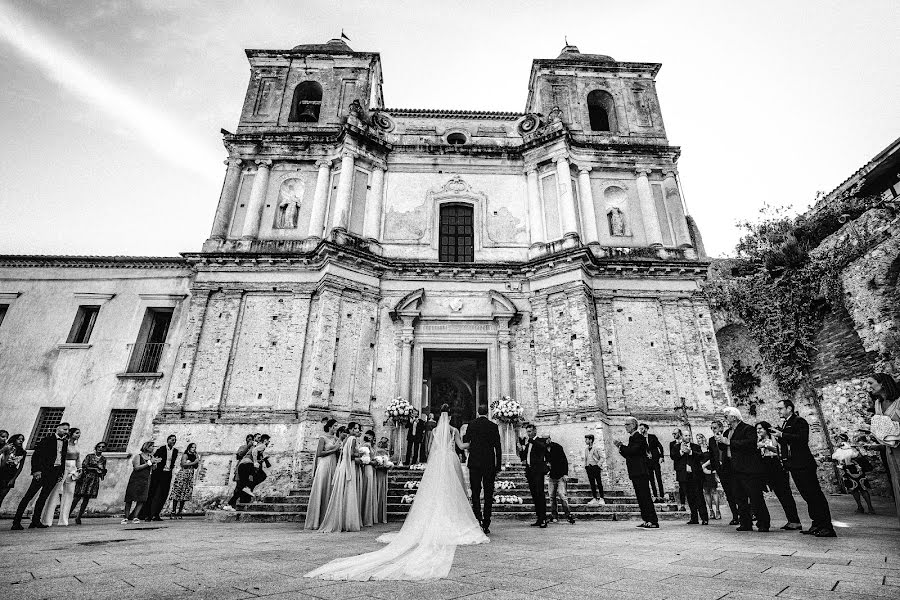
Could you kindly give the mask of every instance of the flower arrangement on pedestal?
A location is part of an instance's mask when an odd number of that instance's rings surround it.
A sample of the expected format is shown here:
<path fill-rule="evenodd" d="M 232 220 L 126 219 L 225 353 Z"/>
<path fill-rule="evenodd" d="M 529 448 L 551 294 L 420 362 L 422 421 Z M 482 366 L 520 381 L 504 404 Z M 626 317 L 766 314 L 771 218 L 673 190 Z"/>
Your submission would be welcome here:
<path fill-rule="evenodd" d="M 399 397 L 391 401 L 386 411 L 387 419 L 391 421 L 396 425 L 408 423 L 413 409 L 412 405 L 404 398 Z"/>
<path fill-rule="evenodd" d="M 519 402 L 507 396 L 501 398 L 493 401 L 490 406 L 493 416 L 502 422 L 507 423 L 518 424 L 521 420 L 524 413 L 524 409 Z"/>

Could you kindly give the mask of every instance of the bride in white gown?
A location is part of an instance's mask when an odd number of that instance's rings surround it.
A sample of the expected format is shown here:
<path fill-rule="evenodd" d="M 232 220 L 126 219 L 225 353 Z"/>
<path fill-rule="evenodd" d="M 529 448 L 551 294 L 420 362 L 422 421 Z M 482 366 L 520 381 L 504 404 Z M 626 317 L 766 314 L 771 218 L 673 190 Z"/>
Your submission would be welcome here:
<path fill-rule="evenodd" d="M 481 544 L 490 542 L 475 518 L 464 488 L 462 469 L 454 448 L 459 433 L 450 426 L 447 412 L 442 412 L 429 452 L 427 465 L 413 503 L 402 527 L 398 532 L 384 534 L 377 539 L 381 542 L 388 542 L 387 546 L 374 552 L 334 560 L 304 576 L 334 580 L 420 580 L 446 577 L 451 569 L 457 545 Z"/>

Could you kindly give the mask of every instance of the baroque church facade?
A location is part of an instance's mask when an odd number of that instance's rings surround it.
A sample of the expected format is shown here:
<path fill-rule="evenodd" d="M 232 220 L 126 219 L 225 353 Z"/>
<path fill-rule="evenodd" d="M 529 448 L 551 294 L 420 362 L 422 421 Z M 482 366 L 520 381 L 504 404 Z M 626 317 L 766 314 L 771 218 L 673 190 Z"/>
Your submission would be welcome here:
<path fill-rule="evenodd" d="M 397 396 L 424 410 L 447 402 L 457 423 L 472 419 L 478 406 L 507 395 L 523 404 L 526 418 L 554 436 L 580 465 L 583 434 L 593 433 L 607 458 L 603 484 L 613 489 L 628 484 L 623 462 L 612 445 L 627 414 L 649 423 L 663 439 L 685 410 L 696 427 L 704 427 L 728 399 L 710 311 L 700 287 L 708 268 L 700 236 L 681 199 L 677 165 L 680 150 L 667 140 L 654 83 L 660 64 L 619 61 L 566 46 L 555 59 L 533 60 L 524 113 L 385 108 L 379 53 L 354 51 L 340 39 L 283 50 L 247 50 L 251 75 L 237 130 L 223 133 L 229 158 L 209 240 L 178 258 L 0 256 L 0 380 L 5 428 L 36 438 L 62 419 L 82 428 L 86 452 L 99 439 L 115 440 L 100 505 L 115 506 L 130 473 L 127 458 L 144 441 L 178 434 L 180 447 L 194 441 L 205 458 L 196 489 L 200 498 L 220 497 L 229 487 L 235 449 L 251 431 L 273 435 L 273 467 L 266 485 L 283 493 L 307 480 L 322 417 L 357 421 L 386 435 L 385 408 Z"/>

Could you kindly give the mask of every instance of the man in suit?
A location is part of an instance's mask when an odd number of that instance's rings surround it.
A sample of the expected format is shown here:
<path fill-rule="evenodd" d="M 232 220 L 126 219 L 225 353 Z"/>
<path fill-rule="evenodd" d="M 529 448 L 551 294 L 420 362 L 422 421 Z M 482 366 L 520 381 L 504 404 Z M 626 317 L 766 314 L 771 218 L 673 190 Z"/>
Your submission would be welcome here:
<path fill-rule="evenodd" d="M 566 479 L 569 466 L 565 451 L 561 445 L 552 441 L 550 434 L 545 437 L 549 459 L 550 468 L 549 472 L 551 504 L 551 522 L 556 523 L 560 520 L 557 505 L 557 499 L 561 503 L 566 515 L 567 521 L 573 525 L 575 521 L 572 516 L 567 498 Z"/>
<path fill-rule="evenodd" d="M 423 444 L 425 429 L 425 421 L 419 418 L 419 410 L 413 409 L 410 417 L 410 421 L 407 425 L 407 435 L 406 439 L 407 443 L 406 460 L 406 464 L 411 465 L 420 462 L 424 459 L 423 452 Z"/>
<path fill-rule="evenodd" d="M 732 519 L 729 525 L 738 525 L 739 523 L 737 506 L 734 499 L 733 482 L 731 463 L 725 452 L 725 447 L 716 442 L 716 439 L 724 434 L 724 426 L 721 421 L 715 420 L 711 426 L 713 437 L 709 444 L 711 465 L 719 476 L 726 498 L 729 508 L 732 514 Z"/>
<path fill-rule="evenodd" d="M 677 430 L 679 434 L 676 440 L 680 443 L 671 449 L 673 460 L 678 454 L 683 462 L 683 471 L 678 475 L 684 479 L 679 479 L 679 485 L 683 482 L 691 515 L 688 524 L 701 524 L 708 525 L 708 513 L 702 491 L 703 479 L 702 464 L 700 460 L 701 449 L 698 444 L 692 443 Z"/>
<path fill-rule="evenodd" d="M 13 521 L 11 529 L 16 530 L 23 529 L 21 523 L 24 513 L 32 499 L 39 492 L 38 498 L 35 503 L 29 529 L 48 527 L 41 522 L 42 513 L 46 502 L 56 485 L 63 477 L 68 444 L 69 423 L 61 422 L 57 427 L 54 435 L 48 435 L 38 442 L 34 450 L 31 461 L 32 482 L 18 505 Z"/>
<path fill-rule="evenodd" d="M 664 457 L 664 450 L 657 436 L 649 432 L 650 426 L 642 422 L 639 426 L 639 430 L 646 440 L 648 445 L 648 467 L 652 494 L 655 500 L 661 502 L 665 494 L 662 481 L 661 472 L 661 461 Z"/>
<path fill-rule="evenodd" d="M 773 435 L 779 441 L 783 464 L 793 478 L 796 488 L 808 506 L 808 513 L 812 521 L 811 528 L 801 533 L 824 537 L 836 537 L 827 500 L 821 488 L 817 475 L 817 464 L 809 448 L 809 423 L 797 414 L 793 401 L 783 400 L 777 404 L 784 424 L 780 427 L 776 427 Z"/>
<path fill-rule="evenodd" d="M 543 440 L 537 437 L 537 430 L 534 424 L 528 423 L 526 427 L 527 438 L 519 440 L 520 457 L 525 466 L 525 471 L 536 512 L 537 520 L 531 526 L 547 528 L 545 485 L 545 477 L 549 470 L 549 458 L 546 446 Z"/>
<path fill-rule="evenodd" d="M 176 435 L 169 435 L 165 445 L 160 446 L 153 455 L 161 460 L 152 474 L 148 501 L 145 505 L 150 505 L 149 512 L 146 516 L 147 520 L 161 521 L 160 515 L 168 497 L 171 488 L 172 478 L 178 456 L 178 451 L 175 447 L 177 440 Z"/>
<path fill-rule="evenodd" d="M 626 460 L 627 471 L 634 487 L 643 522 L 637 526 L 641 528 L 659 528 L 658 519 L 651 495 L 646 457 L 648 449 L 646 440 L 638 430 L 638 420 L 633 417 L 627 417 L 624 424 L 626 430 L 629 435 L 629 440 L 627 445 L 618 440 L 614 442 L 620 453 Z"/>
<path fill-rule="evenodd" d="M 478 407 L 478 417 L 469 424 L 463 437 L 463 442 L 468 444 L 468 454 L 467 464 L 470 475 L 471 498 L 473 511 L 485 534 L 490 534 L 490 528 L 495 478 L 501 467 L 502 461 L 502 450 L 498 425 L 488 418 L 488 405 L 483 405 Z M 484 492 L 483 511 L 481 498 L 482 488 Z"/>
<path fill-rule="evenodd" d="M 763 492 L 765 481 L 765 469 L 757 444 L 756 428 L 744 422 L 740 412 L 736 407 L 725 407 L 723 411 L 729 424 L 730 438 L 721 435 L 715 440 L 725 448 L 725 453 L 731 461 L 734 480 L 733 486 L 740 524 L 736 531 L 752 531 L 752 514 L 757 516 L 757 528 L 759 532 L 768 532 L 770 528 L 770 515 L 765 503 Z"/>
<path fill-rule="evenodd" d="M 672 431 L 673 440 L 670 444 L 670 457 L 672 461 L 679 489 L 679 501 L 681 511 L 685 510 L 685 505 L 687 497 L 687 483 L 688 479 L 687 468 L 687 460 L 686 456 L 679 452 L 678 449 L 682 442 L 683 434 L 681 429 L 677 428 Z"/>

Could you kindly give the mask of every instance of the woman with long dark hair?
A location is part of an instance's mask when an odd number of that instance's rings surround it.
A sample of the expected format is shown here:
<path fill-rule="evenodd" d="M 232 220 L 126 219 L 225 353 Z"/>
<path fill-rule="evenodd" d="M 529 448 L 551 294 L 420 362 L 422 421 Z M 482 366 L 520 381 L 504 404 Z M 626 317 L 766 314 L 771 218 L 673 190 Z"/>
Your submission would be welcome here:
<path fill-rule="evenodd" d="M 103 441 L 95 444 L 94 453 L 88 454 L 81 463 L 81 476 L 75 486 L 75 497 L 72 506 L 73 511 L 80 501 L 81 505 L 75 520 L 76 525 L 81 525 L 81 519 L 90 500 L 98 496 L 100 481 L 107 475 L 106 458 L 102 455 L 107 447 Z"/>
<path fill-rule="evenodd" d="M 44 507 L 41 520 L 44 525 L 52 526 L 55 512 L 59 506 L 59 513 L 57 525 L 68 526 L 68 520 L 75 493 L 76 482 L 80 478 L 79 461 L 80 455 L 77 444 L 81 434 L 80 428 L 71 427 L 68 434 L 69 438 L 62 479 L 58 483 Z"/>
<path fill-rule="evenodd" d="M 196 448 L 196 443 L 189 443 L 181 457 L 180 464 L 180 469 L 173 481 L 171 494 L 172 506 L 170 518 L 182 518 L 185 503 L 192 499 L 194 486 L 195 475 L 199 465 L 201 457 Z"/>
<path fill-rule="evenodd" d="M 332 487 L 332 479 L 338 460 L 337 456 L 341 449 L 341 442 L 334 432 L 336 423 L 335 419 L 331 418 L 326 421 L 323 428 L 323 434 L 318 438 L 316 450 L 313 459 L 313 479 L 311 487 L 304 529 L 314 530 L 319 528 L 330 498 Z"/>
<path fill-rule="evenodd" d="M 883 458 L 889 473 L 898 519 L 900 521 L 900 385 L 889 375 L 885 373 L 875 373 L 866 380 L 867 387 L 874 406 L 875 415 L 871 421 L 871 431 L 878 441 L 878 445 L 871 447 L 884 451 Z"/>

